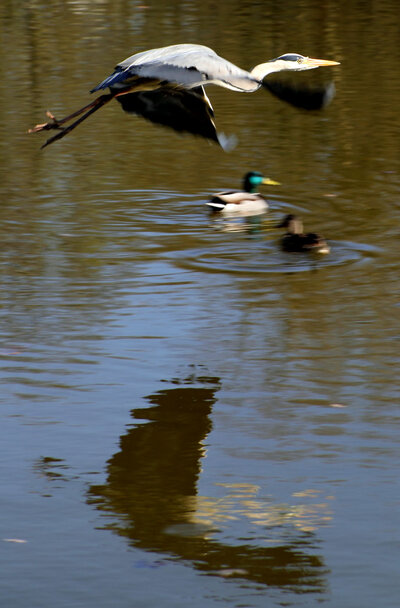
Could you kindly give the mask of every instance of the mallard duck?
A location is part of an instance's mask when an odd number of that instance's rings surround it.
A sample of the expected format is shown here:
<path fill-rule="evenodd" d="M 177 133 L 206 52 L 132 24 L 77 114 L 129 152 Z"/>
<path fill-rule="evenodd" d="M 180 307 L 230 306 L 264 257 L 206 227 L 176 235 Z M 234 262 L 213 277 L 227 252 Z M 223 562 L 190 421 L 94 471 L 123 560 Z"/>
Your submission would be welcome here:
<path fill-rule="evenodd" d="M 303 224 L 300 218 L 295 215 L 289 214 L 277 226 L 281 228 L 286 228 L 286 233 L 281 240 L 281 246 L 283 250 L 290 252 L 312 252 L 322 254 L 326 254 L 330 252 L 330 248 L 323 237 L 316 233 L 303 233 Z"/>
<path fill-rule="evenodd" d="M 259 172 L 254 171 L 246 173 L 243 182 L 244 191 L 226 191 L 215 194 L 207 204 L 213 212 L 221 213 L 264 213 L 268 208 L 268 204 L 264 197 L 255 191 L 260 184 L 269 185 L 279 185 L 279 182 L 266 178 Z"/>

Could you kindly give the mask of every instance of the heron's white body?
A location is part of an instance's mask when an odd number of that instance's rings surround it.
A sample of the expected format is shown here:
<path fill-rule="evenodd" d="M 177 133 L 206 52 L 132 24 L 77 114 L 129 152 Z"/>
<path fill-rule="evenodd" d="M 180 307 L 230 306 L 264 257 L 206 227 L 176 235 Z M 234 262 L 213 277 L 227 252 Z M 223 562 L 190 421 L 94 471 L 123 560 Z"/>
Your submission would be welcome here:
<path fill-rule="evenodd" d="M 288 53 L 276 59 L 257 65 L 250 71 L 244 70 L 218 55 L 210 48 L 203 45 L 193 44 L 178 44 L 144 51 L 134 54 L 117 65 L 114 73 L 92 90 L 94 91 L 108 87 L 112 89 L 123 89 L 130 85 L 132 76 L 136 82 L 138 78 L 153 80 L 159 83 L 168 82 L 190 89 L 207 84 L 214 84 L 237 91 L 246 92 L 253 92 L 261 87 L 263 79 L 271 73 L 289 70 L 294 71 L 300 71 L 317 68 L 321 65 L 330 65 L 338 62 L 311 59 L 295 53 Z"/>
<path fill-rule="evenodd" d="M 262 84 L 248 72 L 219 56 L 210 48 L 202 45 L 188 44 L 178 44 L 170 46 L 140 52 L 129 57 L 116 66 L 116 70 L 126 76 L 130 74 L 146 78 L 175 82 L 181 86 L 192 88 L 202 85 L 213 83 L 226 88 L 238 91 L 249 92 L 256 91 Z M 111 82 L 105 86 L 118 86 Z M 123 82 L 119 86 L 123 86 Z"/>

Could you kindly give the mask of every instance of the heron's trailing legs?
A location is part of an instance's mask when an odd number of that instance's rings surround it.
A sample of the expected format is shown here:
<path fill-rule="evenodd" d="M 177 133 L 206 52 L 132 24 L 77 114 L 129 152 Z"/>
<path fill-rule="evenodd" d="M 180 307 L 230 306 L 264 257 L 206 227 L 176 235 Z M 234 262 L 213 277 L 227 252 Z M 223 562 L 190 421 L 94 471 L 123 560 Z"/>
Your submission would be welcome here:
<path fill-rule="evenodd" d="M 43 148 L 66 135 L 92 114 L 114 98 L 116 94 L 104 94 L 99 97 L 89 104 L 83 107 L 71 114 L 59 120 L 56 119 L 50 111 L 46 113 L 51 120 L 49 122 L 37 125 L 28 131 L 28 133 L 36 133 L 45 130 L 57 129 L 61 131 L 47 140 L 41 147 L 43 150 Z M 68 122 L 77 116 L 79 116 L 83 114 L 80 118 L 67 127 L 63 127 L 62 125 Z"/>

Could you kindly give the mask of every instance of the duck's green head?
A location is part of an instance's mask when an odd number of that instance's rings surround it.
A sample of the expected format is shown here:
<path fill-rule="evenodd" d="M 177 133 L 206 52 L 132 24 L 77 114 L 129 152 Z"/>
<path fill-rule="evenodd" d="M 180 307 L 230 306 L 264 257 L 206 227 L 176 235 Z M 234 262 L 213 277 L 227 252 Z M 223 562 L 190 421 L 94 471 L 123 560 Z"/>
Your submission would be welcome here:
<path fill-rule="evenodd" d="M 257 189 L 260 184 L 269 185 L 280 185 L 280 183 L 269 178 L 265 178 L 260 172 L 253 171 L 247 173 L 244 178 L 244 188 L 246 192 L 253 192 Z"/>

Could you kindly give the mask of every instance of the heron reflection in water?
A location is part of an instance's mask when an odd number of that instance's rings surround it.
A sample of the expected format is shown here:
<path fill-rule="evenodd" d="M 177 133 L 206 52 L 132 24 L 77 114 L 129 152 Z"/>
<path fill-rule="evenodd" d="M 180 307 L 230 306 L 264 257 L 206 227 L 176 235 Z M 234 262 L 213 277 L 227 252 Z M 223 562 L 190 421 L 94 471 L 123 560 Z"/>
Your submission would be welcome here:
<path fill-rule="evenodd" d="M 280 98 L 294 105 L 307 109 L 315 109 L 323 106 L 332 95 L 332 89 L 328 88 L 308 94 L 303 91 L 299 93 L 289 87 L 266 82 L 266 77 L 276 72 L 309 70 L 323 66 L 339 65 L 336 61 L 309 58 L 295 53 L 289 53 L 255 66 L 251 71 L 245 71 L 223 58 L 206 46 L 194 44 L 179 44 L 136 53 L 117 65 L 114 72 L 90 92 L 94 92 L 109 88 L 110 92 L 101 95 L 92 102 L 62 119 L 58 120 L 48 111 L 49 122 L 36 125 L 29 133 L 55 129 L 61 131 L 47 140 L 42 148 L 65 136 L 93 113 L 115 98 L 126 112 L 141 116 L 155 123 L 167 126 L 179 132 L 188 132 L 213 141 L 224 147 L 228 147 L 227 139 L 217 133 L 212 106 L 204 90 L 204 85 L 213 84 L 239 92 L 253 92 L 263 86 Z M 64 125 L 79 116 L 80 117 L 65 128 Z"/>
<path fill-rule="evenodd" d="M 122 535 L 132 546 L 143 551 L 147 563 L 157 566 L 163 558 L 179 561 L 204 574 L 242 580 L 242 584 L 251 583 L 300 592 L 322 592 L 325 586 L 325 567 L 318 548 L 317 528 L 324 522 L 325 511 L 311 510 L 301 503 L 297 505 L 274 504 L 271 498 L 257 497 L 257 488 L 249 479 L 243 480 L 240 472 L 219 478 L 219 473 L 210 471 L 217 487 L 214 495 L 212 482 L 208 487 L 211 492 L 204 496 L 199 489 L 201 476 L 207 477 L 207 448 L 212 427 L 212 414 L 222 382 L 217 376 L 209 376 L 203 367 L 200 375 L 192 373 L 182 378 L 175 378 L 165 387 L 146 397 L 147 402 L 132 410 L 133 424 L 120 436 L 119 447 L 107 463 L 104 483 L 91 485 L 88 490 L 87 501 L 105 515 L 104 527 Z"/>

